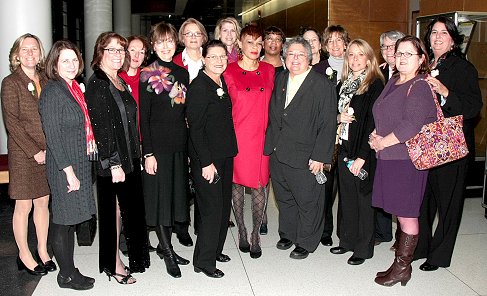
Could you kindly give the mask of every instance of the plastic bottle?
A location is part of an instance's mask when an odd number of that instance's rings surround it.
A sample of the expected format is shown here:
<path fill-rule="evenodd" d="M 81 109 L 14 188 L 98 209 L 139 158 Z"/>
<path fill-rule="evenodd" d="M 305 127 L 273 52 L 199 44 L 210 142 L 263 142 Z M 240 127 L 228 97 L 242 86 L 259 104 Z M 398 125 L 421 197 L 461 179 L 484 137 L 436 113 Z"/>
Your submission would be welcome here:
<path fill-rule="evenodd" d="M 368 176 L 368 172 L 366 171 L 362 168 L 358 174 L 357 177 L 362 180 L 365 180 Z M 347 167 L 350 168 L 354 161 L 355 160 L 349 160 L 346 156 L 343 160 L 346 164 Z"/>

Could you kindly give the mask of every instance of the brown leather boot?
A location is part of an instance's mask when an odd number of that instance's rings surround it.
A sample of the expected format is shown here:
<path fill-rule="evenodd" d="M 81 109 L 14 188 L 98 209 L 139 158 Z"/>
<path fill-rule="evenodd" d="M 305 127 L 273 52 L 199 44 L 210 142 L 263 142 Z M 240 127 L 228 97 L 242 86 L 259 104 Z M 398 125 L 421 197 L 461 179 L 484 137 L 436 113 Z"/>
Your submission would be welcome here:
<path fill-rule="evenodd" d="M 397 222 L 397 226 L 395 234 L 395 240 L 394 244 L 390 247 L 390 250 L 395 252 L 398 248 L 399 242 L 399 238 L 401 231 L 400 224 L 401 223 Z"/>
<path fill-rule="evenodd" d="M 397 257 L 397 251 L 399 244 L 399 239 L 401 231 L 400 225 L 398 221 L 397 223 L 397 227 L 395 233 L 395 240 L 394 244 L 390 247 L 390 250 L 395 252 Z M 376 276 L 379 277 L 385 276 L 392 268 L 392 264 L 390 268 L 385 271 L 379 272 L 377 272 Z"/>
<path fill-rule="evenodd" d="M 410 279 L 412 270 L 411 265 L 412 260 L 414 252 L 416 248 L 418 239 L 418 235 L 413 235 L 407 234 L 401 231 L 399 238 L 399 244 L 394 262 L 388 270 L 385 275 L 376 277 L 374 281 L 378 284 L 386 286 L 392 286 L 401 281 L 401 286 L 405 286 Z"/>

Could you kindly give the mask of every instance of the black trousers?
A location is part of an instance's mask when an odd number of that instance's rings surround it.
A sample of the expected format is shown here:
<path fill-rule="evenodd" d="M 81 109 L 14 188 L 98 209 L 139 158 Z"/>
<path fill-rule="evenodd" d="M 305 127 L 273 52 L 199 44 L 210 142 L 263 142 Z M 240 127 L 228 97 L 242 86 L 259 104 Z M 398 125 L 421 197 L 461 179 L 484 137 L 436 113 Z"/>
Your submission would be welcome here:
<path fill-rule="evenodd" d="M 334 227 L 333 220 L 333 212 L 332 208 L 337 194 L 337 181 L 335 177 L 336 173 L 336 169 L 334 166 L 331 172 L 324 171 L 327 181 L 324 185 L 325 185 L 325 190 L 324 221 L 324 229 L 322 237 L 327 237 L 332 236 Z M 338 234 L 338 229 L 337 232 Z"/>
<path fill-rule="evenodd" d="M 102 273 L 105 269 L 112 273 L 115 273 L 115 260 L 116 252 L 118 252 L 116 222 L 116 207 L 117 197 L 120 209 L 122 222 L 126 239 L 127 245 L 130 269 L 134 272 L 143 272 L 150 264 L 145 217 L 144 198 L 142 192 L 140 165 L 140 161 L 134 158 L 134 171 L 125 175 L 125 182 L 115 183 L 112 182 L 112 177 L 97 176 L 98 221 L 99 229 L 99 269 Z"/>
<path fill-rule="evenodd" d="M 233 175 L 233 158 L 218 159 L 213 162 L 221 178 L 219 182 L 210 184 L 207 180 L 202 177 L 202 170 L 198 160 L 191 160 L 191 169 L 196 191 L 196 200 L 198 205 L 199 219 L 198 233 L 193 258 L 193 264 L 198 267 L 205 268 L 210 271 L 216 270 L 216 256 L 222 253 L 228 230 L 228 220 L 231 209 L 232 183 Z"/>
<path fill-rule="evenodd" d="M 324 190 L 324 185 L 318 184 L 313 174 L 307 169 L 298 169 L 279 162 L 275 154 L 271 154 L 270 161 L 270 168 L 275 196 L 279 206 L 279 229 L 280 237 L 291 240 L 295 245 L 303 248 L 310 252 L 315 251 L 319 243 L 323 233 L 324 223 L 324 205 L 325 201 Z"/>
<path fill-rule="evenodd" d="M 376 208 L 375 231 L 375 240 L 377 241 L 384 242 L 388 242 L 392 240 L 392 215 L 386 212 L 382 209 L 380 208 Z"/>
<path fill-rule="evenodd" d="M 467 157 L 449 164 L 429 170 L 428 181 L 423 201 L 420 212 L 419 223 L 420 227 L 418 244 L 415 253 L 414 259 L 426 258 L 428 263 L 442 267 L 449 267 L 450 265 L 456 239 L 462 216 L 464 200 L 465 182 L 467 170 Z M 438 213 L 438 224 L 433 236 L 432 233 L 432 226 L 436 213 Z"/>
<path fill-rule="evenodd" d="M 373 257 L 375 234 L 375 211 L 371 204 L 372 192 L 365 193 L 361 192 L 360 187 L 362 181 L 351 173 L 343 161 L 338 161 L 337 169 L 338 173 L 339 193 L 339 209 L 342 211 L 338 223 L 340 226 L 340 246 L 346 249 L 354 252 L 354 256 L 365 259 Z M 342 159 L 348 155 L 339 153 L 339 159 Z"/>

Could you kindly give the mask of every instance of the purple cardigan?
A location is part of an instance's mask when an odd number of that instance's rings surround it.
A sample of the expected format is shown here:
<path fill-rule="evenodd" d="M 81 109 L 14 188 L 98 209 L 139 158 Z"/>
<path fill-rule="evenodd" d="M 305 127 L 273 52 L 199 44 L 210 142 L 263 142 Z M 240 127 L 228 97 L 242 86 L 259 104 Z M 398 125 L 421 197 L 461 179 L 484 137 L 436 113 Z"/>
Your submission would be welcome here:
<path fill-rule="evenodd" d="M 432 93 L 430 87 L 425 80 L 416 81 L 420 78 L 425 78 L 425 75 L 417 75 L 417 76 L 401 85 L 395 85 L 400 77 L 391 77 L 380 96 L 377 99 L 373 107 L 373 113 L 376 129 L 376 133 L 381 136 L 385 136 L 393 132 L 400 143 L 386 148 L 377 154 L 377 158 L 384 160 L 404 160 L 409 159 L 406 146 L 404 142 L 416 135 L 424 124 L 430 123 L 436 121 L 436 109 Z M 407 93 L 413 83 L 409 96 Z"/>

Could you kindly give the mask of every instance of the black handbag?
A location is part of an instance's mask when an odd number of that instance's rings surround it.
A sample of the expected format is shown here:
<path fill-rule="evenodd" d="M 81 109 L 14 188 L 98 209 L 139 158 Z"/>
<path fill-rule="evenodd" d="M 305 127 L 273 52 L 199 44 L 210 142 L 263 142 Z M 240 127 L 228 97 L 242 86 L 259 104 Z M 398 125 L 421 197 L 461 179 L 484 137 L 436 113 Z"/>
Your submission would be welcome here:
<path fill-rule="evenodd" d="M 96 215 L 92 215 L 92 218 L 88 220 L 76 225 L 75 229 L 77 238 L 78 245 L 81 246 L 91 246 L 93 243 L 96 234 L 97 226 L 97 219 Z"/>

